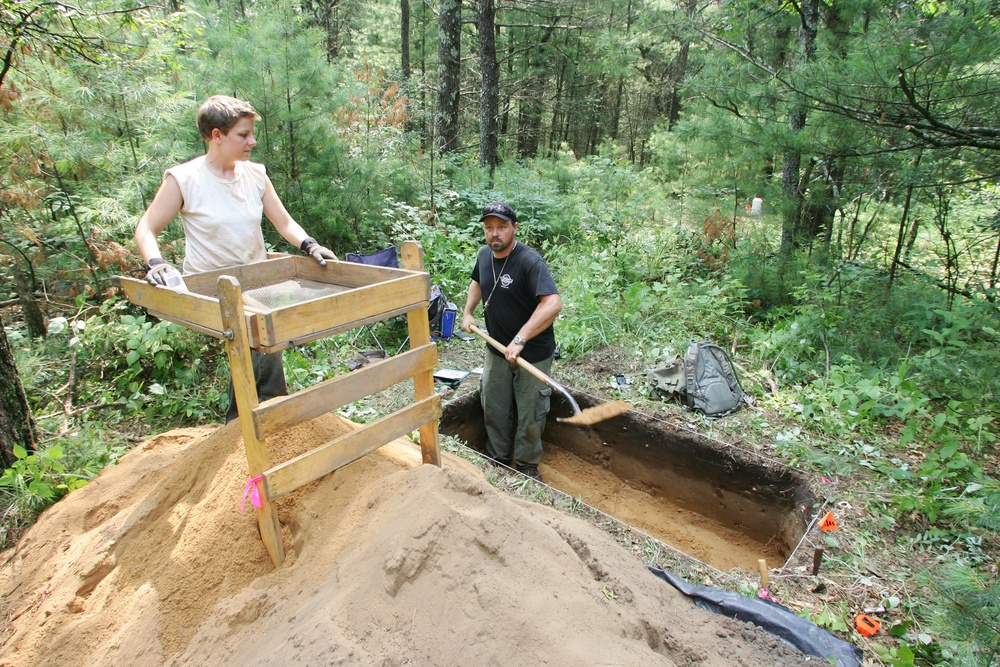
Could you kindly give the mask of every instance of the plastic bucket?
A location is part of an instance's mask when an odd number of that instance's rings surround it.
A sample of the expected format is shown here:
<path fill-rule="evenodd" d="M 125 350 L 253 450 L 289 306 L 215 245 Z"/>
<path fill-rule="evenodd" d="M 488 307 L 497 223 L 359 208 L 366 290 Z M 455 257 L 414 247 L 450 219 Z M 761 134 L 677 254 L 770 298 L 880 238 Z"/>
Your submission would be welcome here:
<path fill-rule="evenodd" d="M 441 337 L 447 339 L 451 337 L 453 333 L 455 321 L 457 313 L 455 309 L 448 308 L 443 312 L 441 320 Z"/>

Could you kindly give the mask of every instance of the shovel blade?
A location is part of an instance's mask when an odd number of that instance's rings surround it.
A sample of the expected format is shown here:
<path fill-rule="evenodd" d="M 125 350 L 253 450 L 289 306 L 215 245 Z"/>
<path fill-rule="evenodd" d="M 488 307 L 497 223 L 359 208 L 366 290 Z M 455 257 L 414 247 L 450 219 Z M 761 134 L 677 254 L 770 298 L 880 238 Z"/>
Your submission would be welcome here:
<path fill-rule="evenodd" d="M 589 426 L 594 424 L 628 412 L 632 408 L 631 404 L 625 401 L 614 401 L 587 408 L 576 414 L 567 418 L 557 418 L 557 421 L 567 424 L 581 426 Z"/>

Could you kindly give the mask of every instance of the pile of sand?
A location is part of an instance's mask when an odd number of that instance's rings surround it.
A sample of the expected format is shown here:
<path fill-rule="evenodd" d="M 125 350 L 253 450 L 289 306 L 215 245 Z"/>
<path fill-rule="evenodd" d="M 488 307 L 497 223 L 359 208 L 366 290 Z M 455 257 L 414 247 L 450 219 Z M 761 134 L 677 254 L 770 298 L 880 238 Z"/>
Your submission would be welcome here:
<path fill-rule="evenodd" d="M 240 500 L 248 472 L 237 422 L 228 426 L 178 430 L 153 438 L 46 512 L 15 548 L 2 554 L 0 611 L 7 620 L 0 641 L 0 665 L 335 665 L 720 665 L 773 666 L 817 664 L 762 630 L 697 609 L 688 599 L 650 573 L 602 532 L 580 520 L 500 494 L 465 462 L 445 455 L 443 469 L 420 465 L 419 449 L 408 441 L 397 441 L 278 501 L 288 560 L 275 571 L 258 535 L 253 511 L 240 515 Z M 282 461 L 332 439 L 354 426 L 330 414 L 294 428 L 269 442 L 272 461 Z"/>

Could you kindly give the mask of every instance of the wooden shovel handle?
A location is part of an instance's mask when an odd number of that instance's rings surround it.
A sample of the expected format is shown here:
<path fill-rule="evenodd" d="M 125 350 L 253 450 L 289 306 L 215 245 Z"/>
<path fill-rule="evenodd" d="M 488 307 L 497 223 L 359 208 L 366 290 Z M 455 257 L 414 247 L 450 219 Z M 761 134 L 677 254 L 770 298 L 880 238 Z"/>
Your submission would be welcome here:
<path fill-rule="evenodd" d="M 540 370 L 525 360 L 518 356 L 516 360 L 517 364 L 545 384 L 550 386 L 555 382 Z M 483 331 L 475 325 L 471 325 L 470 330 L 481 337 L 500 352 L 505 353 L 506 347 Z"/>
<path fill-rule="evenodd" d="M 518 356 L 516 360 L 517 364 L 544 384 L 556 391 L 560 392 L 571 407 L 575 416 L 581 414 L 581 410 L 577 402 L 572 395 L 567 389 L 540 370 L 525 360 Z M 470 329 L 485 340 L 500 352 L 505 353 L 507 348 L 480 329 L 475 325 L 471 325 Z"/>

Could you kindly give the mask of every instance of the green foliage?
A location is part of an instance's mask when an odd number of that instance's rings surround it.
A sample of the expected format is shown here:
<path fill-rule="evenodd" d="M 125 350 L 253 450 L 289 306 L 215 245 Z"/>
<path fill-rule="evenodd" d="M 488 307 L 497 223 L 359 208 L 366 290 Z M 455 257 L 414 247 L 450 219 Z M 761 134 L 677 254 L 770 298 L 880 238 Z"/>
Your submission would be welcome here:
<path fill-rule="evenodd" d="M 377 216 L 380 176 L 373 162 L 351 159 L 334 123 L 336 114 L 344 112 L 350 91 L 339 80 L 339 72 L 328 66 L 321 49 L 322 39 L 317 29 L 306 26 L 306 18 L 291 2 L 256 4 L 251 15 L 232 7 L 196 6 L 187 16 L 201 28 L 196 40 L 214 56 L 208 60 L 197 50 L 185 61 L 188 84 L 198 102 L 221 91 L 250 101 L 261 118 L 254 128 L 258 143 L 252 159 L 264 164 L 284 205 L 314 236 L 335 249 L 348 246 Z M 267 225 L 266 236 L 277 249 L 287 251 L 287 244 Z"/>
<path fill-rule="evenodd" d="M 349 347 L 346 335 L 332 338 L 322 339 L 304 346 L 298 346 L 283 353 L 283 364 L 286 380 L 290 393 L 309 387 L 329 378 L 346 372 L 346 368 L 341 360 L 341 348 Z"/>
<path fill-rule="evenodd" d="M 953 664 L 945 659 L 941 644 L 934 639 L 929 633 L 920 630 L 911 618 L 903 621 L 894 622 L 886 627 L 886 633 L 900 642 L 898 646 L 884 646 L 879 643 L 872 643 L 873 649 L 883 662 L 894 667 L 926 667 L 949 664 Z M 899 600 L 886 600 L 885 606 L 889 609 L 897 609 Z"/>
<path fill-rule="evenodd" d="M 478 221 L 479 214 L 469 214 L 458 193 L 451 191 L 446 191 L 438 194 L 436 201 L 438 215 L 433 215 L 426 207 L 410 205 L 387 197 L 382 212 L 387 238 L 384 245 L 389 245 L 391 239 L 414 239 L 420 243 L 424 251 L 425 266 L 433 282 L 439 284 L 446 297 L 461 308 L 464 303 L 475 255 L 483 242 L 482 229 Z"/>
<path fill-rule="evenodd" d="M 901 646 L 885 647 L 880 644 L 874 644 L 873 647 L 883 662 L 894 667 L 914 667 L 918 664 L 915 661 L 916 655 L 910 647 L 905 645 Z"/>
<path fill-rule="evenodd" d="M 42 451 L 30 453 L 19 445 L 15 445 L 13 452 L 16 459 L 12 466 L 4 470 L 0 478 L 0 490 L 11 495 L 17 496 L 27 509 L 38 509 L 50 503 L 67 492 L 86 484 L 85 480 L 73 479 L 62 462 L 63 456 L 62 446 L 56 445 Z"/>
<path fill-rule="evenodd" d="M 847 610 L 841 605 L 832 605 L 825 608 L 817 613 L 810 613 L 803 611 L 798 614 L 810 621 L 817 626 L 838 633 L 847 633 L 848 629 L 846 618 L 848 618 Z"/>
<path fill-rule="evenodd" d="M 555 162 L 536 161 L 532 164 L 533 180 L 557 184 L 556 201 L 522 201 L 516 211 L 529 210 L 528 227 L 529 233 L 535 233 L 531 222 L 546 212 L 549 221 L 536 232 L 540 237 L 556 243 L 563 237 L 573 238 L 575 242 L 586 240 L 602 247 L 609 246 L 613 248 L 627 241 L 639 228 L 656 225 L 656 197 L 639 197 L 635 195 L 650 183 L 641 170 L 624 161 L 607 157 L 590 157 L 584 160 L 572 160 L 569 154 L 563 152 Z M 521 195 L 525 187 L 510 188 Z"/>
<path fill-rule="evenodd" d="M 15 462 L 0 474 L 0 503 L 6 508 L 0 526 L 0 550 L 10 547 L 24 529 L 28 527 L 40 512 L 67 493 L 83 486 L 106 466 L 115 464 L 118 458 L 128 447 L 121 434 L 108 430 L 95 422 L 85 422 L 70 431 L 63 432 L 37 451 L 30 452 L 19 446 L 14 446 Z"/>
<path fill-rule="evenodd" d="M 213 360 L 223 353 L 217 344 L 205 336 L 169 322 L 153 320 L 144 314 L 132 314 L 137 311 L 126 301 L 112 299 L 92 308 L 81 298 L 81 308 L 73 318 L 53 318 L 50 322 L 50 335 L 22 350 L 18 358 L 26 393 L 36 414 L 46 414 L 54 407 L 61 413 L 62 392 L 72 392 L 72 401 L 88 410 L 101 409 L 126 417 L 139 412 L 155 423 L 161 419 L 173 421 L 180 417 L 193 423 L 213 419 L 218 413 L 220 391 L 212 388 L 217 370 Z M 53 363 L 60 359 L 72 359 L 72 365 Z M 62 389 L 54 393 L 51 388 L 62 385 Z"/>
<path fill-rule="evenodd" d="M 933 424 L 932 439 L 949 440 L 949 433 L 960 433 L 986 445 L 996 437 L 986 426 L 993 421 L 981 403 L 995 404 L 998 391 L 997 377 L 989 369 L 997 367 L 996 346 L 972 344 L 972 340 L 995 340 L 996 331 L 988 325 L 990 308 L 970 303 L 949 311 L 911 300 L 917 291 L 903 286 L 900 294 L 885 294 L 874 273 L 837 271 L 833 276 L 805 274 L 792 292 L 793 305 L 770 309 L 765 316 L 772 324 L 765 337 L 755 338 L 755 347 L 779 379 L 802 388 L 798 411 L 832 435 L 839 430 L 853 431 L 864 425 L 896 421 L 904 424 L 900 444 L 905 445 L 930 420 Z M 933 298 L 926 290 L 920 297 Z"/>
<path fill-rule="evenodd" d="M 994 665 L 998 659 L 997 646 L 1000 639 L 1000 583 L 991 569 L 995 562 L 989 557 L 982 559 L 983 553 L 975 548 L 956 551 L 938 567 L 922 574 L 922 582 L 930 587 L 939 603 L 931 617 L 934 628 L 940 633 L 943 652 L 955 665 Z M 945 513 L 956 525 L 963 525 L 981 538 L 995 540 L 997 522 L 1000 515 L 1000 485 L 994 480 L 981 477 L 979 482 L 966 487 L 960 497 L 948 504 Z M 986 571 L 978 570 L 976 565 L 986 565 Z"/>
<path fill-rule="evenodd" d="M 184 104 L 167 79 L 173 61 L 165 46 L 172 41 L 173 25 L 132 9 L 103 13 L 97 4 L 74 9 L 73 39 L 84 40 L 89 58 L 71 58 L 68 64 L 52 59 L 47 48 L 20 51 L 3 96 L 4 121 L 0 126 L 0 157 L 7 166 L 1 179 L 0 238 L 10 247 L 18 246 L 23 269 L 32 273 L 34 291 L 44 282 L 49 295 L 71 299 L 77 295 L 101 293 L 108 289 L 107 276 L 130 269 L 133 263 L 123 242 L 160 180 L 164 161 L 177 146 L 170 137 L 150 137 Z M 142 22 L 142 39 L 136 39 L 136 22 Z M 58 50 L 62 57 L 83 52 Z"/>
<path fill-rule="evenodd" d="M 937 528 L 957 489 L 967 488 L 981 473 L 981 459 L 996 443 L 996 379 L 990 369 L 996 368 L 995 346 L 973 344 L 973 340 L 996 335 L 988 325 L 987 309 L 970 304 L 951 310 L 925 306 L 921 301 L 897 304 L 916 290 L 902 287 L 903 295 L 891 296 L 879 306 L 863 295 L 869 291 L 885 294 L 866 272 L 840 270 L 833 278 L 821 275 L 805 275 L 792 292 L 794 306 L 771 309 L 766 316 L 773 323 L 763 338 L 753 331 L 755 353 L 764 359 L 778 379 L 796 388 L 795 398 L 775 404 L 786 418 L 801 422 L 833 439 L 853 443 L 840 448 L 839 454 L 887 479 L 894 494 L 893 516 L 926 529 L 916 544 L 939 553 L 949 553 L 945 546 L 959 539 L 972 551 L 979 547 L 947 523 Z M 876 447 L 869 442 L 882 439 L 886 428 L 899 431 L 895 445 Z M 916 442 L 925 453 L 915 461 L 906 453 Z"/>

